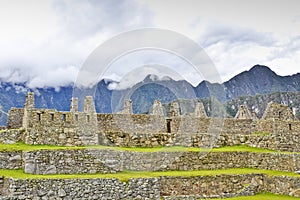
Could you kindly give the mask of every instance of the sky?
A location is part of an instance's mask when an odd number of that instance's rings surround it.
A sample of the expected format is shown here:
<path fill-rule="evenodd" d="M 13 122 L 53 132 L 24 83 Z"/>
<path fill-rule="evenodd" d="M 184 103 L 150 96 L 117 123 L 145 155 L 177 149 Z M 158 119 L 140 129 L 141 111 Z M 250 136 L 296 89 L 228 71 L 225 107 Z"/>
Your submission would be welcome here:
<path fill-rule="evenodd" d="M 204 51 L 214 65 L 222 82 L 227 80 L 257 64 L 266 65 L 281 76 L 290 75 L 300 72 L 300 2 L 296 0 L 253 0 L 249 1 L 241 0 L 134 0 L 31 0 L 0 0 L 0 80 L 15 83 L 26 82 L 27 86 L 31 88 L 53 87 L 57 88 L 69 85 L 75 82 L 85 62 L 94 51 L 105 42 L 116 36 L 129 31 L 151 27 L 176 32 L 196 42 Z M 122 55 L 111 64 L 102 77 L 119 81 L 125 80 L 122 88 L 141 80 L 149 73 L 154 73 L 161 77 L 170 76 L 175 79 L 184 78 L 195 86 L 206 77 L 194 72 L 192 65 L 173 53 L 157 50 L 141 50 Z M 167 66 L 161 68 L 170 70 L 161 70 L 156 66 Z M 134 74 L 138 71 L 139 75 Z"/>

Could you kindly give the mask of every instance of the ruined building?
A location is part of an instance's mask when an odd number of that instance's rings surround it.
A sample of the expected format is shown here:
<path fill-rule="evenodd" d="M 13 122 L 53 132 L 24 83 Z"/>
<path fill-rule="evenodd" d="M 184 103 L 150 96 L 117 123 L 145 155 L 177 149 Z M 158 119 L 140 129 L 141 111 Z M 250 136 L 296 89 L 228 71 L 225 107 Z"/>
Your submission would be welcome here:
<path fill-rule="evenodd" d="M 17 169 L 22 170 L 27 174 L 38 174 L 42 175 L 59 174 L 73 174 L 73 178 L 50 178 L 46 176 L 39 178 L 27 178 L 9 177 L 17 172 L 0 175 L 0 199 L 156 199 L 191 199 L 224 198 L 236 196 L 247 196 L 265 192 L 300 197 L 299 175 L 289 176 L 286 172 L 300 173 L 300 123 L 287 106 L 270 102 L 262 118 L 258 119 L 245 105 L 241 105 L 239 110 L 234 118 L 224 118 L 208 117 L 202 103 L 196 103 L 194 112 L 181 114 L 180 104 L 176 102 L 171 103 L 168 115 L 159 101 L 155 100 L 150 114 L 132 114 L 132 101 L 126 99 L 123 110 L 119 113 L 113 114 L 96 113 L 93 97 L 87 96 L 84 101 L 83 111 L 79 111 L 78 98 L 71 98 L 70 112 L 64 112 L 53 109 L 41 109 L 35 108 L 34 93 L 28 93 L 25 103 L 24 108 L 14 108 L 10 110 L 6 129 L 0 130 L 0 143 L 10 144 L 23 141 L 27 144 L 45 144 L 65 146 L 79 146 L 88 145 L 84 147 L 63 147 L 55 148 L 47 146 L 41 149 L 35 149 L 30 146 L 24 150 L 4 149 L 0 150 L 0 169 L 4 171 Z M 131 178 L 125 182 L 118 179 L 118 172 L 153 171 L 182 171 L 231 169 L 236 170 L 236 168 L 247 169 L 273 170 L 285 172 L 277 175 L 253 172 L 248 172 L 244 174 L 226 174 L 212 175 L 174 176 L 166 175 L 150 178 Z M 239 151 L 210 151 L 212 147 L 231 146 L 242 145 L 267 149 L 277 150 L 276 153 L 267 150 Z M 127 148 L 113 148 L 89 146 L 98 144 L 108 146 L 137 147 L 162 147 L 150 152 Z M 116 178 L 76 178 L 75 174 L 93 174 L 97 176 L 101 173 L 115 174 Z M 198 151 L 176 148 L 171 151 L 166 149 L 170 146 L 185 146 L 200 147 Z"/>
<path fill-rule="evenodd" d="M 133 114 L 131 100 L 126 100 L 124 104 L 124 108 L 120 113 L 114 114 L 108 114 L 96 113 L 94 102 L 91 96 L 85 97 L 83 111 L 78 111 L 78 98 L 72 98 L 70 105 L 70 112 L 58 111 L 54 109 L 43 109 L 35 108 L 34 101 L 34 93 L 28 93 L 25 103 L 24 108 L 13 108 L 9 111 L 9 115 L 7 125 L 7 130 L 21 130 L 13 140 L 23 141 L 27 144 L 43 144 L 76 146 L 89 145 L 136 146 L 143 146 L 147 147 L 160 146 L 190 146 L 207 147 L 213 140 L 215 146 L 229 145 L 251 143 L 259 134 L 254 133 L 269 133 L 263 135 L 266 141 L 270 140 L 270 142 L 261 143 L 256 145 L 273 149 L 285 148 L 289 149 L 300 148 L 298 143 L 291 145 L 291 140 L 297 140 L 300 132 L 300 124 L 291 111 L 287 106 L 270 102 L 262 118 L 263 119 L 259 119 L 250 111 L 246 105 L 241 105 L 239 110 L 234 118 L 217 119 L 208 117 L 202 103 L 198 102 L 195 106 L 194 112 L 189 115 L 180 115 L 180 106 L 178 102 L 172 102 L 170 106 L 170 111 L 166 117 L 162 104 L 157 99 L 154 103 L 151 114 Z M 280 138 L 280 143 L 276 142 L 276 137 Z M 3 141 L 0 134 L 0 142 Z"/>

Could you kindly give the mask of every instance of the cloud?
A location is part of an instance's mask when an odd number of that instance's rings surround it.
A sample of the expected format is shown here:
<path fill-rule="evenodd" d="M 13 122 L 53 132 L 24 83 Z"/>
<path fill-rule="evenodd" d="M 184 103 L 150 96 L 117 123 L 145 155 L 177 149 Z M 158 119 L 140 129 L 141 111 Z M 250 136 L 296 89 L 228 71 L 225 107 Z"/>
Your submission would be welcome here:
<path fill-rule="evenodd" d="M 201 35 L 200 42 L 201 40 L 201 44 L 204 48 L 218 43 L 223 42 L 231 45 L 231 46 L 235 45 L 244 44 L 258 44 L 262 46 L 268 46 L 273 45 L 275 41 L 273 38 L 272 34 L 268 33 L 264 33 L 253 30 L 253 29 L 241 27 L 229 25 L 218 23 L 220 22 L 210 22 L 207 26 L 205 30 Z"/>
<path fill-rule="evenodd" d="M 13 0 L 2 3 L 0 7 L 0 39 L 0 50 L 1 54 L 0 61 L 0 81 L 9 81 L 14 83 L 27 82 L 29 87 L 56 87 L 74 83 L 77 72 L 93 49 L 112 36 L 122 31 L 129 30 L 143 26 L 151 26 L 151 12 L 142 5 L 130 0 L 106 0 L 102 1 L 90 0 L 84 1 L 54 0 L 21 2 Z"/>
<path fill-rule="evenodd" d="M 75 0 L 46 0 L 42 1 L 30 0 L 25 1 L 11 0 L 1 2 L 0 9 L 0 80 L 16 83 L 25 82 L 31 87 L 57 87 L 72 84 L 81 66 L 92 51 L 104 41 L 119 33 L 137 28 L 154 27 L 164 28 L 178 32 L 194 40 L 203 47 L 216 66 L 224 81 L 245 70 L 249 70 L 254 64 L 265 64 L 281 75 L 286 75 L 299 72 L 299 55 L 300 39 L 299 18 L 300 8 L 298 0 L 290 0 L 283 2 L 279 0 L 271 1 L 252 1 L 248 4 L 235 0 L 230 0 L 224 4 L 217 1 L 179 1 L 175 3 L 171 1 L 147 0 L 136 1 L 132 0 L 87 0 L 83 1 Z M 131 72 L 134 68 L 149 64 L 157 64 L 168 66 L 194 85 L 200 82 L 203 78 L 186 63 L 171 55 L 146 54 L 149 55 L 135 55 L 116 63 L 114 67 L 106 73 L 106 78 L 121 80 L 126 74 Z M 133 83 L 129 81 L 118 87 L 127 87 Z M 155 73 L 145 69 L 145 73 Z M 159 76 L 164 74 L 157 70 Z"/>
<path fill-rule="evenodd" d="M 199 69 L 199 66 L 197 69 L 185 60 L 177 55 L 170 52 L 159 49 L 139 49 L 139 50 L 132 52 L 121 57 L 113 62 L 109 67 L 103 76 L 104 78 L 111 79 L 116 81 L 121 82 L 118 87 L 123 89 L 127 87 L 130 87 L 137 83 L 141 81 L 149 74 L 154 74 L 161 78 L 165 76 L 168 76 L 175 80 L 186 80 L 195 86 L 199 84 L 204 78 L 202 73 L 206 69 Z M 123 78 L 128 76 L 133 76 L 130 78 Z"/>
<path fill-rule="evenodd" d="M 56 88 L 58 88 L 62 86 L 67 86 L 75 80 L 77 76 L 78 70 L 79 69 L 73 66 L 66 66 L 68 67 L 58 68 L 54 69 L 47 73 L 41 74 L 38 75 L 40 76 L 36 76 L 29 81 L 28 80 L 27 86 L 30 88 L 45 88 L 50 86 Z"/>
<path fill-rule="evenodd" d="M 263 32 L 247 27 L 247 28 L 230 24 L 221 23 L 217 21 L 208 21 L 203 32 L 199 33 L 200 36 L 198 40 L 212 60 L 217 68 L 222 78 L 223 82 L 244 71 L 249 69 L 256 64 L 260 64 L 269 66 L 273 70 L 280 75 L 289 75 L 293 73 L 299 72 L 299 66 L 296 64 L 298 59 L 297 58 L 300 48 L 300 38 L 296 35 L 292 35 L 278 36 L 275 31 L 274 33 L 267 32 Z M 283 64 L 285 66 L 278 67 Z"/>
<path fill-rule="evenodd" d="M 81 1 L 75 0 L 54 0 L 54 8 L 61 21 L 62 25 L 62 33 L 75 38 L 90 37 L 94 35 L 99 32 L 117 33 L 129 29 L 143 25 L 151 25 L 152 12 L 145 7 L 141 5 L 134 1 L 128 0 L 104 0 L 100 1 L 96 0 Z"/>

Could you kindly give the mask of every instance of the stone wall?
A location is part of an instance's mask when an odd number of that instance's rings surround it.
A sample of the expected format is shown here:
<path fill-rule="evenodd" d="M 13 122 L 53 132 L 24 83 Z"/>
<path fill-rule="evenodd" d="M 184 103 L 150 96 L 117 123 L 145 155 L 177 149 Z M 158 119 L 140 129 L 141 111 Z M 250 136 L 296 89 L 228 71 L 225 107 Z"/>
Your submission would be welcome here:
<path fill-rule="evenodd" d="M 264 176 L 257 174 L 251 174 L 247 175 L 226 175 L 208 176 L 186 177 L 161 177 L 160 181 L 161 187 L 161 196 L 172 197 L 178 197 L 187 196 L 201 198 L 223 198 L 237 196 L 244 196 L 253 195 L 263 191 L 263 184 Z"/>
<path fill-rule="evenodd" d="M 96 114 L 90 113 L 57 112 L 56 110 L 52 110 L 44 109 L 46 110 L 37 109 L 39 110 L 34 110 L 29 113 L 30 120 L 28 126 L 25 137 L 25 144 L 47 144 L 65 146 L 93 145 L 98 144 L 98 139 L 96 123 Z"/>
<path fill-rule="evenodd" d="M 175 117 L 166 119 L 162 116 L 149 115 L 101 114 L 97 114 L 97 120 L 95 114 L 62 112 L 38 112 L 31 112 L 31 120 L 35 119 L 39 121 L 31 124 L 26 133 L 25 138 L 25 143 L 30 144 L 46 144 L 72 146 L 89 145 L 98 144 L 112 146 L 146 147 L 171 146 L 215 147 L 238 145 L 245 145 L 276 150 L 298 152 L 300 151 L 300 144 L 299 140 L 300 134 L 300 121 L 262 120 L 254 121 L 250 119 L 225 119 L 215 123 L 216 119 L 207 118 Z M 61 117 L 64 116 L 64 121 Z"/>
<path fill-rule="evenodd" d="M 204 148 L 245 144 L 250 146 L 254 146 L 276 150 L 289 151 L 300 151 L 300 122 L 294 118 L 290 109 L 286 106 L 278 104 L 270 103 L 264 115 L 263 120 L 257 120 L 246 115 L 250 115 L 248 110 L 244 112 L 246 107 L 242 106 L 237 119 L 227 119 L 207 118 L 204 111 L 202 104 L 197 104 L 195 112 L 184 116 L 180 115 L 180 108 L 177 102 L 172 104 L 171 114 L 166 118 L 162 115 L 160 103 L 156 101 L 154 105 L 157 107 L 157 111 L 151 115 L 133 114 L 130 110 L 131 104 L 130 100 L 125 102 L 125 110 L 128 110 L 122 114 L 97 114 L 95 110 L 95 106 L 91 96 L 86 97 L 84 103 L 84 112 L 78 112 L 78 99 L 73 98 L 71 102 L 70 112 L 59 112 L 55 110 L 47 109 L 36 109 L 34 105 L 34 93 L 28 93 L 24 108 L 11 108 L 7 125 L 8 129 L 18 128 L 22 127 L 25 131 L 23 139 L 26 144 L 43 144 L 73 146 L 94 145 L 98 144 L 114 146 L 146 147 L 167 146 L 191 146 Z M 0 142 L 4 140 L 10 142 L 9 135 L 0 134 Z"/>
<path fill-rule="evenodd" d="M 116 120 L 114 115 L 98 115 L 98 126 L 103 128 L 99 135 L 99 142 L 103 145 L 139 147 L 175 146 L 186 146 L 201 147 L 205 148 L 210 147 L 215 147 L 239 145 L 245 145 L 282 151 L 300 152 L 300 121 L 263 120 L 239 119 L 221 119 L 184 117 L 175 117 L 166 119 L 166 127 L 163 126 L 163 118 L 156 127 L 156 131 L 152 131 L 155 127 L 151 126 L 154 119 L 148 120 L 149 124 L 146 127 L 145 123 L 135 123 L 134 120 L 124 116 L 118 115 L 119 119 L 125 120 Z M 134 124 L 130 130 L 125 127 L 130 127 L 130 123 Z M 137 118 L 141 117 L 138 115 L 133 115 Z M 164 128 L 168 131 L 163 132 Z M 119 126 L 117 122 L 121 122 Z"/>
<path fill-rule="evenodd" d="M 122 171 L 122 167 L 121 163 L 124 158 L 122 158 L 123 154 L 121 152 L 110 150 L 102 150 L 92 149 L 88 150 L 80 149 L 75 150 L 46 150 L 36 151 L 24 152 L 24 169 L 25 173 L 40 174 L 82 174 L 105 173 L 113 173 L 117 172 Z"/>
<path fill-rule="evenodd" d="M 4 177 L 0 176 L 0 197 L 5 194 L 3 194 L 4 181 Z"/>
<path fill-rule="evenodd" d="M 22 151 L 3 152 L 1 150 L 0 155 L 0 169 L 21 169 L 23 168 L 22 159 Z"/>
<path fill-rule="evenodd" d="M 5 130 L 0 130 L 0 145 L 1 143 L 10 144 L 22 141 L 23 139 L 24 131 L 26 130 L 22 129 L 3 129 Z"/>
<path fill-rule="evenodd" d="M 269 102 L 265 111 L 262 117 L 262 119 L 276 119 L 283 120 L 292 121 L 296 120 L 296 118 L 293 114 L 292 110 L 286 105 L 274 103 L 275 102 Z"/>
<path fill-rule="evenodd" d="M 24 109 L 22 108 L 11 108 L 9 111 L 9 113 L 7 121 L 7 128 L 10 129 L 17 129 L 22 128 L 23 122 Z"/>
<path fill-rule="evenodd" d="M 155 133 L 168 132 L 166 131 L 165 122 L 165 117 L 163 116 L 154 115 L 138 114 L 131 115 L 127 114 L 97 114 L 98 128 L 99 132 L 114 132 L 137 133 L 143 133 L 148 134 Z"/>
<path fill-rule="evenodd" d="M 243 174 L 241 175 L 227 175 L 207 176 L 185 177 L 181 176 L 177 177 L 141 178 L 133 178 L 126 182 L 122 182 L 115 178 L 107 179 L 100 178 L 90 179 L 16 179 L 10 178 L 4 179 L 0 177 L 0 198 L 3 199 L 92 199 L 167 199 L 165 200 L 186 199 L 217 198 L 223 198 L 237 196 L 254 195 L 263 192 L 270 192 L 276 194 L 291 195 L 289 196 L 300 197 L 300 192 L 299 177 L 275 176 L 269 176 L 262 174 Z"/>
<path fill-rule="evenodd" d="M 177 170 L 192 170 L 215 169 L 238 168 L 252 168 L 273 170 L 293 172 L 300 170 L 300 154 L 261 153 L 245 152 L 201 152 L 139 152 L 103 149 L 76 149 L 74 150 L 44 150 L 25 152 L 23 156 L 25 173 L 42 174 L 65 174 L 88 173 L 113 173 L 121 171 L 154 171 Z"/>
<path fill-rule="evenodd" d="M 119 181 L 118 179 L 103 179 L 99 178 L 93 179 L 14 179 L 10 178 L 5 180 L 6 187 L 3 191 L 6 198 L 15 199 L 62 199 L 66 200 L 79 199 L 160 199 L 160 191 L 158 179 L 154 178 L 149 178 L 131 179 L 128 183 Z"/>
<path fill-rule="evenodd" d="M 276 194 L 287 195 L 291 196 L 300 197 L 300 182 L 299 177 L 278 176 L 277 176 L 272 176 L 274 177 L 266 177 L 264 183 L 264 185 L 265 191 Z"/>

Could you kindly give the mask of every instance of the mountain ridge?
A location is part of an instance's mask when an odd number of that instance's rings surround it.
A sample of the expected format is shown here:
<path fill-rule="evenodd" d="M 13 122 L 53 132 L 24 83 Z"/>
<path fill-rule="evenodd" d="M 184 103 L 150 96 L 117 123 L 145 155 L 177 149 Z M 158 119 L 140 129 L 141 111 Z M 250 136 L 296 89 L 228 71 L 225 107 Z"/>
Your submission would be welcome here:
<path fill-rule="evenodd" d="M 249 96 L 269 94 L 280 92 L 300 92 L 300 73 L 287 76 L 279 76 L 267 66 L 259 65 L 255 65 L 250 70 L 240 73 L 222 84 L 209 82 L 204 80 L 194 87 L 185 80 L 174 80 L 170 78 L 158 79 L 150 75 L 146 76 L 144 80 L 131 88 L 124 90 L 117 91 L 108 89 L 109 84 L 113 81 L 101 80 L 95 88 L 95 101 L 96 111 L 100 113 L 110 113 L 121 108 L 123 99 L 117 99 L 126 93 L 130 94 L 129 98 L 133 98 L 133 109 L 135 113 L 143 113 L 147 111 L 152 104 L 154 99 L 160 99 L 164 104 L 179 98 L 188 98 L 186 99 L 199 98 L 204 99 L 212 96 L 216 97 L 219 101 L 225 103 L 233 99 L 245 96 Z M 36 94 L 36 107 L 45 108 L 53 108 L 64 111 L 69 110 L 69 102 L 72 96 L 73 90 L 73 86 L 68 86 L 62 87 L 58 90 L 54 88 L 37 88 L 33 90 L 25 86 L 27 83 L 17 84 L 5 82 L 0 82 L 0 109 L 4 112 L 0 112 L 0 125 L 4 125 L 6 120 L 5 113 L 12 107 L 23 107 L 26 94 L 29 91 L 34 91 Z"/>

